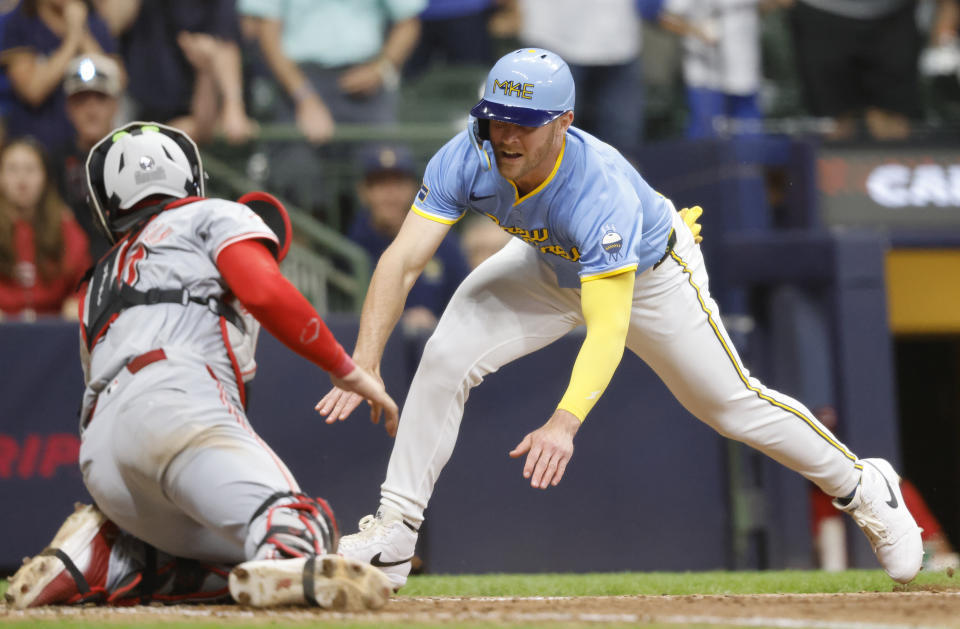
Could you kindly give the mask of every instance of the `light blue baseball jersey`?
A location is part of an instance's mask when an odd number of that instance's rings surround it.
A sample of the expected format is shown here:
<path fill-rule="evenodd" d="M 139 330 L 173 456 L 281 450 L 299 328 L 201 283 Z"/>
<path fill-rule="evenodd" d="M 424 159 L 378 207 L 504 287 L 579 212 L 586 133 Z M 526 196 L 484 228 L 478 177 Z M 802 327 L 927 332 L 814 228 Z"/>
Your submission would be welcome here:
<path fill-rule="evenodd" d="M 428 163 L 421 188 L 411 210 L 434 221 L 453 224 L 469 209 L 486 215 L 506 231 L 538 249 L 542 258 L 555 270 L 560 287 L 579 287 L 581 280 L 613 275 L 631 268 L 641 272 L 656 264 L 664 255 L 672 223 L 672 204 L 649 186 L 632 165 L 613 148 L 576 127 L 569 127 L 563 148 L 553 171 L 539 187 L 520 198 L 513 182 L 500 175 L 493 160 L 490 142 L 483 142 L 485 156 L 481 156 L 472 142 L 468 131 L 461 132 L 440 149 Z"/>

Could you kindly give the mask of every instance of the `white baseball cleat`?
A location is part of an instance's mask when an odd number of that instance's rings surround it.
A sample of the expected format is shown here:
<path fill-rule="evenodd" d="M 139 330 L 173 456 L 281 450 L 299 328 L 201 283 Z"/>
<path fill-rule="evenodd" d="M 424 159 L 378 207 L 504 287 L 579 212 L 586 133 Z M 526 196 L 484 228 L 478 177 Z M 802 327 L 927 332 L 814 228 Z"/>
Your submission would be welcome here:
<path fill-rule="evenodd" d="M 380 609 L 392 594 L 391 582 L 381 571 L 365 563 L 335 555 L 313 556 L 288 559 L 251 560 L 236 566 L 229 575 L 229 593 L 238 604 L 254 607 L 271 607 L 307 604 L 338 611 L 358 611 Z"/>
<path fill-rule="evenodd" d="M 417 529 L 405 521 L 398 512 L 381 507 L 375 515 L 368 515 L 360 520 L 358 533 L 342 537 L 337 551 L 342 555 L 369 564 L 382 570 L 389 578 L 395 591 L 404 586 L 411 569 L 417 538 Z"/>
<path fill-rule="evenodd" d="M 882 567 L 891 578 L 901 583 L 909 583 L 921 569 L 924 552 L 921 537 L 921 530 L 905 505 L 899 485 L 900 479 L 888 461 L 881 459 L 862 459 L 863 472 L 853 498 L 848 504 L 842 505 L 836 498 L 833 502 L 835 507 L 850 514 L 867 537 Z"/>
<path fill-rule="evenodd" d="M 96 506 L 77 504 L 74 511 L 61 526 L 48 547 L 38 555 L 27 559 L 11 579 L 5 597 L 7 604 L 18 609 L 50 605 L 105 601 L 107 597 L 106 584 L 111 549 L 119 533 L 118 529 Z"/>

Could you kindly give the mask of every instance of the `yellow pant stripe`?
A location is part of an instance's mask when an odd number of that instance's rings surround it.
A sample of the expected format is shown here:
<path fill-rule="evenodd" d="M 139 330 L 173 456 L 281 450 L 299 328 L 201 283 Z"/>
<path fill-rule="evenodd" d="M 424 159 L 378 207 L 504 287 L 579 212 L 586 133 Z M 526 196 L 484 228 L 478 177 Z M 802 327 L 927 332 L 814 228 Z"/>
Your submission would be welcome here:
<path fill-rule="evenodd" d="M 844 456 L 852 461 L 857 462 L 857 457 L 849 452 L 845 448 L 817 426 L 818 425 L 801 412 L 765 394 L 759 389 L 751 385 L 734 353 L 726 342 L 713 318 L 713 314 L 704 301 L 700 288 L 693 280 L 692 272 L 687 265 L 676 252 L 672 251 L 671 256 L 681 267 L 684 273 L 688 274 L 688 282 L 695 290 L 702 310 L 707 315 L 708 321 L 739 377 L 748 390 L 754 392 L 757 396 L 773 405 L 786 411 L 799 418 L 804 422 L 825 440 L 840 451 Z M 855 468 L 862 469 L 862 464 L 855 464 Z"/>

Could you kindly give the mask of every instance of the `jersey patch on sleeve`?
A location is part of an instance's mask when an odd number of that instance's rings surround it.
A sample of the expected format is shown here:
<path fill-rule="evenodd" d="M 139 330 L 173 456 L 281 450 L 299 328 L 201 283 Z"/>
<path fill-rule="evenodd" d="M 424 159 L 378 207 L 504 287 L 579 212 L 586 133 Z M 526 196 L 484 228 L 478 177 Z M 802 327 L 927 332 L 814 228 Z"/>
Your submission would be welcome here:
<path fill-rule="evenodd" d="M 429 193 L 429 189 L 426 184 L 422 184 L 419 191 L 417 195 L 417 200 L 421 203 L 425 201 Z"/>
<path fill-rule="evenodd" d="M 609 224 L 603 226 L 603 234 L 601 240 L 601 246 L 611 260 L 618 260 L 622 256 L 623 238 L 617 231 L 615 225 Z"/>

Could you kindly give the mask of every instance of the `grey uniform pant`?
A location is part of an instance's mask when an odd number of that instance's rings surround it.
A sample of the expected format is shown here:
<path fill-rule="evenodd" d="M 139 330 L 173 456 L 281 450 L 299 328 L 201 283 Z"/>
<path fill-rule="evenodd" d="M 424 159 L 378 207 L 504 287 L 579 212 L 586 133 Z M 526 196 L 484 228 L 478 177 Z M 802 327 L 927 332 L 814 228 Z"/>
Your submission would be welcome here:
<path fill-rule="evenodd" d="M 81 438 L 80 461 L 84 482 L 100 509 L 123 529 L 163 551 L 176 556 L 219 563 L 235 564 L 252 557 L 260 540 L 251 537 L 249 521 L 254 512 L 275 492 L 300 492 L 295 480 L 281 460 L 253 431 L 242 409 L 232 403 L 226 390 L 201 361 L 171 356 L 131 374 L 125 367 L 98 397 L 96 409 Z"/>

